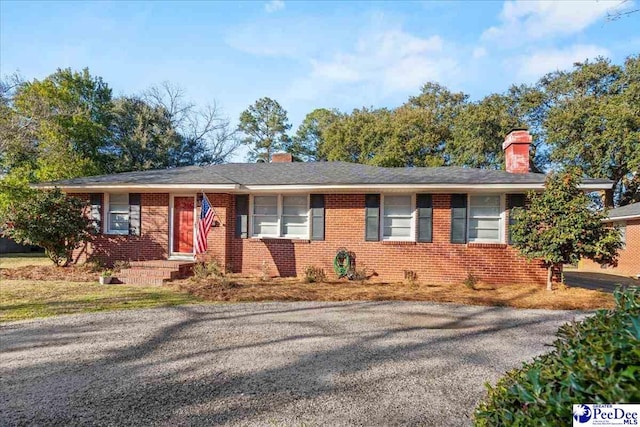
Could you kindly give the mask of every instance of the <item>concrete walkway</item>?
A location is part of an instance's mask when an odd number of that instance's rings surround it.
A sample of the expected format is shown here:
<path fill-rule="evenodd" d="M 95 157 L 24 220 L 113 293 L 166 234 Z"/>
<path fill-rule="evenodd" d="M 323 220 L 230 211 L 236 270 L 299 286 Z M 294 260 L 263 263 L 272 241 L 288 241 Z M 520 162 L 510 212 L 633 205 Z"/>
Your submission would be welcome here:
<path fill-rule="evenodd" d="M 496 381 L 504 372 L 547 350 L 558 327 L 581 313 L 571 312 L 399 302 L 370 302 L 318 303 L 310 302 L 201 305 L 77 315 L 0 326 L 0 425 L 202 425 L 284 426 L 401 425 L 453 426 L 470 425 L 472 412 L 485 391 L 483 383 Z"/>

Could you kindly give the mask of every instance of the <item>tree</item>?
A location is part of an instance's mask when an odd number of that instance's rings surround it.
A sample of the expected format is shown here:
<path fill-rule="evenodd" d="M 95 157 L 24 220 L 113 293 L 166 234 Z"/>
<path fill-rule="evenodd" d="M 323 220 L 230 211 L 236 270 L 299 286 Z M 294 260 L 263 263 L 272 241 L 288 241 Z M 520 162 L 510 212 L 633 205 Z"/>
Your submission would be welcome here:
<path fill-rule="evenodd" d="M 538 88 L 544 96 L 541 101 L 544 106 L 543 125 L 543 136 L 550 149 L 551 160 L 561 166 L 576 166 L 586 175 L 596 178 L 605 178 L 615 181 L 614 194 L 604 203 L 610 207 L 614 201 L 620 206 L 640 200 L 640 56 L 636 55 L 626 59 L 624 66 L 612 65 L 608 59 L 600 58 L 592 62 L 576 63 L 573 70 L 550 73 L 539 81 Z"/>
<path fill-rule="evenodd" d="M 451 138 L 455 119 L 468 100 L 465 93 L 455 93 L 436 83 L 428 83 L 423 86 L 419 95 L 411 98 L 402 106 L 393 110 L 358 108 L 348 115 L 343 115 L 324 130 L 323 141 L 319 149 L 320 155 L 330 160 L 343 160 L 381 166 L 441 166 L 447 164 L 446 147 Z"/>
<path fill-rule="evenodd" d="M 577 169 L 566 172 L 555 172 L 548 176 L 545 185 L 545 190 L 541 193 L 532 192 L 528 194 L 529 202 L 527 208 L 515 208 L 513 212 L 515 222 L 512 227 L 514 245 L 529 259 L 542 259 L 548 271 L 547 289 L 551 291 L 553 269 L 562 264 L 575 263 L 582 258 L 589 258 L 601 264 L 615 264 L 618 250 L 622 247 L 619 230 L 610 227 L 602 222 L 606 216 L 604 212 L 592 210 L 590 198 L 579 187 L 581 179 Z"/>
<path fill-rule="evenodd" d="M 109 125 L 111 118 L 111 90 L 101 78 L 91 76 L 87 68 L 80 72 L 75 72 L 70 69 L 59 69 L 42 81 L 35 80 L 21 84 L 16 88 L 12 103 L 13 114 L 17 122 L 23 124 L 25 130 L 17 146 L 12 147 L 13 155 L 7 156 L 8 162 L 4 165 L 8 170 L 19 166 L 32 168 L 36 179 L 41 180 L 55 180 L 104 172 L 107 156 L 103 149 L 109 137 Z M 25 156 L 16 154 L 23 150 L 29 154 Z"/>
<path fill-rule="evenodd" d="M 325 142 L 325 133 L 330 126 L 341 118 L 341 113 L 334 109 L 330 110 L 321 108 L 314 110 L 307 115 L 297 130 L 296 134 L 291 140 L 290 144 L 286 147 L 286 151 L 290 153 L 295 157 L 299 159 L 310 160 L 326 160 L 320 153 Z"/>
<path fill-rule="evenodd" d="M 164 118 L 168 120 L 173 130 L 178 136 L 178 141 L 169 152 L 168 166 L 172 167 L 179 166 L 211 164 L 218 164 L 226 162 L 233 155 L 240 145 L 240 141 L 236 137 L 236 131 L 231 127 L 230 120 L 223 116 L 222 112 L 215 102 L 202 108 L 198 108 L 192 103 L 186 100 L 186 95 L 183 89 L 174 84 L 165 82 L 160 85 L 151 87 L 143 96 L 143 100 L 154 109 L 163 111 Z"/>
<path fill-rule="evenodd" d="M 250 160 L 258 160 L 270 162 L 273 153 L 283 149 L 289 141 L 289 137 L 287 133 L 291 126 L 288 121 L 287 113 L 278 102 L 267 97 L 258 100 L 246 110 L 241 113 L 238 130 L 244 134 L 243 143 L 250 147 Z"/>
<path fill-rule="evenodd" d="M 17 200 L 2 211 L 0 226 L 4 234 L 21 244 L 29 244 L 43 247 L 47 256 L 57 265 L 66 266 L 72 259 L 72 251 L 82 243 L 89 240 L 94 229 L 90 221 L 84 214 L 85 203 L 79 199 L 65 196 L 58 188 L 53 190 L 36 191 L 27 199 Z"/>
<path fill-rule="evenodd" d="M 454 117 L 451 136 L 446 145 L 445 151 L 451 165 L 464 166 L 487 169 L 504 169 L 504 153 L 502 149 L 502 144 L 506 135 L 513 129 L 525 125 L 517 111 L 514 99 L 508 95 L 492 94 L 477 102 L 470 103 L 463 106 L 458 114 Z"/>
<path fill-rule="evenodd" d="M 154 107 L 138 97 L 122 97 L 114 101 L 113 118 L 110 129 L 113 143 L 110 149 L 113 158 L 109 164 L 110 172 L 119 172 L 165 168 L 172 166 L 171 153 L 179 148 L 181 141 L 180 135 L 175 130 L 165 109 L 161 107 Z"/>
<path fill-rule="evenodd" d="M 318 155 L 331 161 L 343 161 L 373 165 L 386 165 L 386 156 L 384 152 L 385 146 L 393 134 L 392 119 L 392 112 L 386 109 L 371 109 L 364 108 L 353 110 L 351 114 L 345 114 L 329 125 L 323 132 L 323 142 L 319 147 Z"/>

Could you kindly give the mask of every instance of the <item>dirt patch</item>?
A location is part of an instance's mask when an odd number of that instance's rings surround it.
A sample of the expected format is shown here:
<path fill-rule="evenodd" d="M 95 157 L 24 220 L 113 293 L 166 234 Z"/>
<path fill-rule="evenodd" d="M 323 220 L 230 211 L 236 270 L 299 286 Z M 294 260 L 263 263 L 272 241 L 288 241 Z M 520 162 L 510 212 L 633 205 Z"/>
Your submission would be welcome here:
<path fill-rule="evenodd" d="M 50 265 L 45 266 L 39 265 L 32 265 L 15 268 L 0 268 L 0 279 L 11 280 L 25 280 L 48 281 L 88 282 L 96 282 L 100 273 L 92 265 L 84 264 L 84 265 L 61 267 Z"/>
<path fill-rule="evenodd" d="M 335 281 L 320 283 L 306 283 L 296 278 L 276 278 L 265 282 L 255 278 L 230 275 L 222 279 L 208 279 L 200 280 L 190 279 L 174 282 L 174 286 L 187 291 L 203 299 L 211 301 L 246 302 L 259 301 L 370 301 L 393 300 L 444 302 L 474 305 L 505 306 L 519 308 L 562 309 L 587 309 L 610 308 L 614 306 L 613 296 L 602 292 L 577 288 L 562 287 L 552 292 L 547 292 L 542 286 L 532 285 L 516 285 L 498 286 L 478 285 L 475 290 L 467 288 L 462 284 L 447 284 L 439 285 L 419 283 L 394 283 L 378 281 Z"/>

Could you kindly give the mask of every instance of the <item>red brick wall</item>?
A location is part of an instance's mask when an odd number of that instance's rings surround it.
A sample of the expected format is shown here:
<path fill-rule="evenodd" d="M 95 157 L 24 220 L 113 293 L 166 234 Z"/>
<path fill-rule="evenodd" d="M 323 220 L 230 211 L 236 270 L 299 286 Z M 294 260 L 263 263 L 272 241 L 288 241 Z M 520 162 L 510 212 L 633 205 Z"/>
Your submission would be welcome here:
<path fill-rule="evenodd" d="M 626 246 L 619 252 L 618 265 L 615 267 L 602 267 L 598 264 L 589 260 L 581 260 L 579 266 L 581 270 L 590 271 L 607 272 L 629 276 L 635 276 L 640 274 L 640 219 L 626 220 Z"/>
<path fill-rule="evenodd" d="M 460 283 L 471 273 L 484 282 L 496 284 L 529 283 L 545 284 L 546 272 L 538 261 L 530 262 L 518 255 L 517 250 L 507 245 L 467 244 L 450 244 L 450 195 L 442 194 L 433 196 L 433 243 L 397 242 L 364 242 L 365 216 L 363 194 L 325 195 L 325 241 L 303 241 L 284 239 L 242 239 L 235 237 L 235 196 L 227 194 L 212 193 L 207 195 L 218 216 L 219 225 L 211 229 L 208 238 L 209 249 L 206 255 L 216 259 L 231 270 L 251 274 L 261 274 L 263 263 L 267 265 L 270 274 L 283 276 L 302 275 L 305 268 L 310 265 L 324 268 L 329 277 L 333 276 L 333 259 L 338 249 L 344 247 L 356 254 L 356 266 L 376 273 L 378 278 L 386 280 L 403 280 L 405 270 L 416 271 L 419 280 L 437 283 Z M 141 194 L 141 236 L 113 236 L 101 234 L 85 247 L 76 251 L 77 260 L 98 259 L 110 265 L 117 260 L 165 259 L 168 255 L 169 235 L 169 194 Z M 89 199 L 89 194 L 82 194 L 82 198 Z"/>
<path fill-rule="evenodd" d="M 109 235 L 101 233 L 94 237 L 93 241 L 74 251 L 74 262 L 80 262 L 97 260 L 111 266 L 115 260 L 140 260 L 167 259 L 168 253 L 169 223 L 168 219 L 169 211 L 169 193 L 143 193 L 141 197 L 141 231 L 140 236 Z M 89 201 L 90 194 L 73 194 L 73 196 Z M 103 196 L 102 203 L 103 230 L 106 219 Z"/>
<path fill-rule="evenodd" d="M 268 264 L 269 274 L 285 276 L 302 275 L 305 267 L 311 265 L 324 268 L 329 277 L 334 276 L 332 263 L 337 250 L 342 247 L 355 252 L 357 266 L 374 272 L 382 279 L 394 280 L 403 279 L 405 270 L 414 270 L 421 281 L 460 283 L 471 273 L 485 282 L 497 284 L 526 283 L 544 284 L 546 280 L 546 271 L 538 261 L 530 262 L 519 256 L 516 249 L 506 245 L 468 244 L 450 244 L 450 195 L 433 195 L 433 243 L 393 242 L 364 242 L 365 221 L 364 195 L 325 195 L 325 241 L 300 241 L 284 239 L 237 239 L 233 232 L 235 228 L 235 215 L 229 219 L 231 247 L 230 256 L 227 252 L 226 262 L 231 264 L 233 271 L 260 275 L 264 263 Z"/>

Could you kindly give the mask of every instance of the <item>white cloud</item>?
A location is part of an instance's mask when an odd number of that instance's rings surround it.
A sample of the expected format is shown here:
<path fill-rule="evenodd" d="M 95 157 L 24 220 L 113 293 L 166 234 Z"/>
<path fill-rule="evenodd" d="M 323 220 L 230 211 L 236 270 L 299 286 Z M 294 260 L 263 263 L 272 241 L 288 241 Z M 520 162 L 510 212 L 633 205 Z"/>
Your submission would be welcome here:
<path fill-rule="evenodd" d="M 500 16 L 501 24 L 487 29 L 481 37 L 486 40 L 495 40 L 507 43 L 516 43 L 578 33 L 605 16 L 608 12 L 617 7 L 618 3 L 601 0 L 551 1 L 547 0 L 537 1 L 513 0 L 504 3 Z"/>
<path fill-rule="evenodd" d="M 283 0 L 272 0 L 268 2 L 267 2 L 264 7 L 266 12 L 268 13 L 272 13 L 282 9 L 286 6 Z"/>
<path fill-rule="evenodd" d="M 314 59 L 310 60 L 312 70 L 306 81 L 308 87 L 324 87 L 345 84 L 369 84 L 377 86 L 376 90 L 387 93 L 414 90 L 427 81 L 440 79 L 448 72 L 456 68 L 456 61 L 443 52 L 444 41 L 437 35 L 426 38 L 417 37 L 400 30 L 389 30 L 374 34 L 369 34 L 360 38 L 349 53 L 337 53 L 327 59 L 322 60 Z M 297 83 L 298 90 L 302 82 Z"/>
<path fill-rule="evenodd" d="M 473 50 L 472 55 L 474 59 L 478 59 L 483 57 L 486 56 L 487 52 L 485 48 L 483 47 L 477 47 Z"/>
<path fill-rule="evenodd" d="M 516 66 L 516 74 L 519 79 L 530 81 L 535 80 L 547 73 L 558 70 L 565 70 L 571 68 L 575 62 L 582 62 L 587 59 L 592 59 L 598 56 L 609 56 L 609 51 L 605 48 L 594 45 L 574 45 L 567 48 L 540 50 L 527 55 L 518 56 L 508 60 L 506 66 L 511 67 Z"/>

